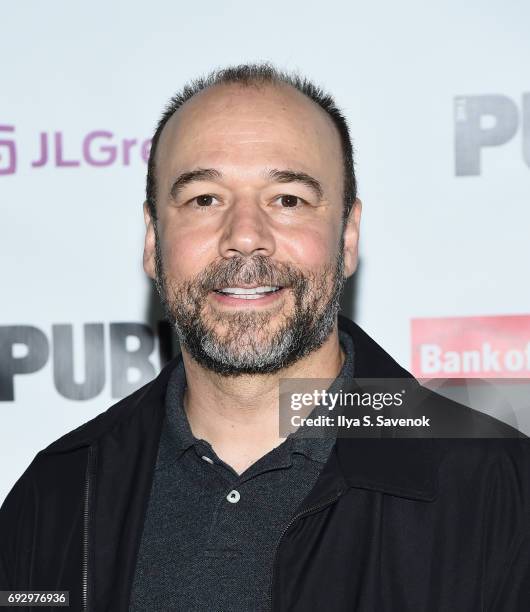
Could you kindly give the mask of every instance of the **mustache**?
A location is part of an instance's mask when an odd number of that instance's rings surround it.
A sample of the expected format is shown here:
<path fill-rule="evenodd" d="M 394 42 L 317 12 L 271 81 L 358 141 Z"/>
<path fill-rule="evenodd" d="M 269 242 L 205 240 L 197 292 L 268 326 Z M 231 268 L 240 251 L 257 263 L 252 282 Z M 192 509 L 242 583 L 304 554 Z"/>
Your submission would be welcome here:
<path fill-rule="evenodd" d="M 257 255 L 250 258 L 235 256 L 227 260 L 221 260 L 214 262 L 201 273 L 197 279 L 197 284 L 206 292 L 225 287 L 253 284 L 257 285 L 286 287 L 295 286 L 306 282 L 306 277 L 302 272 L 293 266 L 284 262 L 272 262 L 267 256 Z"/>

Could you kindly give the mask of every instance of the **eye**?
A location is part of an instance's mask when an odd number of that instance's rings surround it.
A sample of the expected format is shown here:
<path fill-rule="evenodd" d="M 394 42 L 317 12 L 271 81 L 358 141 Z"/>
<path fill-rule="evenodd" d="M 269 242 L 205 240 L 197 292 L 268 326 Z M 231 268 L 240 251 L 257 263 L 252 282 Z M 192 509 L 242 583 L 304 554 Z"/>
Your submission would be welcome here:
<path fill-rule="evenodd" d="M 300 207 L 297 205 L 305 203 L 303 199 L 297 196 L 291 195 L 284 195 L 277 197 L 283 208 L 291 208 Z"/>
<path fill-rule="evenodd" d="M 215 199 L 215 197 L 211 195 L 207 194 L 203 194 L 196 197 L 192 200 L 191 201 L 196 203 L 198 207 L 203 208 L 210 207 L 213 203 Z"/>

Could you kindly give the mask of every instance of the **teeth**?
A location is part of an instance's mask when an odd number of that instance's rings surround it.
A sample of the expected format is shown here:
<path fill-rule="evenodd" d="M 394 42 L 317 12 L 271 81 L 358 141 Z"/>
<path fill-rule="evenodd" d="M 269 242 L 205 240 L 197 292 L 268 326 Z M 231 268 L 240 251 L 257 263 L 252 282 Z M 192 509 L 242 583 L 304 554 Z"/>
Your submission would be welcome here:
<path fill-rule="evenodd" d="M 218 290 L 219 292 L 228 294 L 245 296 L 246 295 L 251 296 L 253 295 L 267 293 L 279 289 L 279 287 L 267 286 L 262 286 L 254 288 L 241 288 L 237 287 L 229 288 L 223 288 Z"/>

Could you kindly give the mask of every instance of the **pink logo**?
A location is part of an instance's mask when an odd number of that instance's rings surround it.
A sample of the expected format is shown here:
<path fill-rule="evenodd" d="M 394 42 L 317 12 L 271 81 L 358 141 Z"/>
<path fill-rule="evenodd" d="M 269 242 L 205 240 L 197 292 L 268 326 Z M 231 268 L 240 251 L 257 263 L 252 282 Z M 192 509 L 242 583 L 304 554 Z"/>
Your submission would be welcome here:
<path fill-rule="evenodd" d="M 63 132 L 54 132 L 53 137 L 46 132 L 42 132 L 39 137 L 38 155 L 31 163 L 31 167 L 36 168 L 51 165 L 57 167 L 77 167 L 85 163 L 86 165 L 100 167 L 115 165 L 129 166 L 133 155 L 137 155 L 144 163 L 148 161 L 151 139 L 140 141 L 135 138 L 117 139 L 112 132 L 104 130 L 97 130 L 88 133 L 83 139 L 80 148 L 80 152 L 76 155 L 70 155 L 66 153 Z"/>
<path fill-rule="evenodd" d="M 6 132 L 10 133 L 14 132 L 14 126 L 0 125 L 0 175 L 5 175 L 12 174 L 16 172 L 17 165 L 16 146 L 14 141 L 1 138 L 2 132 Z"/>
<path fill-rule="evenodd" d="M 113 132 L 105 130 L 95 130 L 86 134 L 78 144 L 68 141 L 63 132 L 41 132 L 37 137 L 34 144 L 28 146 L 30 159 L 29 166 L 34 169 L 46 167 L 67 168 L 76 168 L 82 166 L 102 167 L 113 166 L 130 166 L 132 162 L 138 160 L 144 164 L 148 161 L 151 143 L 151 139 L 119 138 Z M 2 139 L 2 132 L 11 133 L 15 130 L 14 126 L 0 125 L 0 175 L 14 174 L 17 169 L 17 152 L 14 140 L 8 139 Z"/>
<path fill-rule="evenodd" d="M 415 377 L 434 378 L 530 378 L 530 315 L 501 315 L 482 317 L 460 317 L 417 319 L 411 320 L 412 348 L 412 370 Z"/>

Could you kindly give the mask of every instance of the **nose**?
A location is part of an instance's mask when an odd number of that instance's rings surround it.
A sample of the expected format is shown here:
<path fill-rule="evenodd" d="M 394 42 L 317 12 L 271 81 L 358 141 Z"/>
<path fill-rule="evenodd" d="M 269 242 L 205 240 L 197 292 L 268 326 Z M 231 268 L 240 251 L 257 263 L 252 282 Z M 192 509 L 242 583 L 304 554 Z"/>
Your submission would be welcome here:
<path fill-rule="evenodd" d="M 262 210 L 258 202 L 250 198 L 239 198 L 232 206 L 225 219 L 225 224 L 219 246 L 220 254 L 226 258 L 238 255 L 250 256 L 255 255 L 271 256 L 275 249 L 275 241 L 266 212 Z"/>

